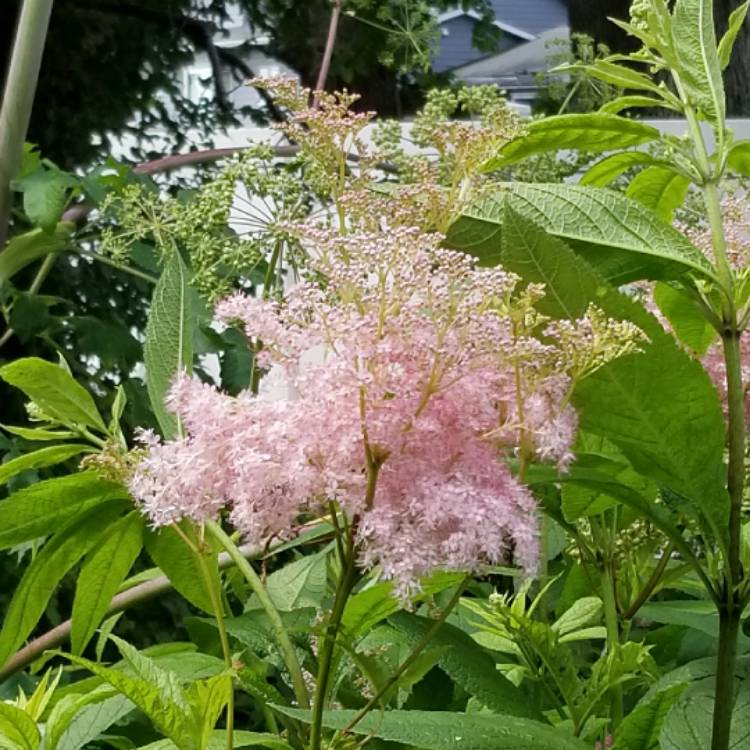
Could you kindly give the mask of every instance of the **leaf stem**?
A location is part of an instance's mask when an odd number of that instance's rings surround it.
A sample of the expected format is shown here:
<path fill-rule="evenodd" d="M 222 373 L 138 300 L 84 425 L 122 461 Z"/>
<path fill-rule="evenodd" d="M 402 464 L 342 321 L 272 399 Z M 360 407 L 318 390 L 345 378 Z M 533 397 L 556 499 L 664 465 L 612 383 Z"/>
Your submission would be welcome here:
<path fill-rule="evenodd" d="M 602 598 L 607 636 L 607 653 L 610 658 L 615 653 L 620 642 L 619 623 L 616 603 L 615 584 L 611 560 L 606 560 L 600 570 Z M 616 729 L 622 721 L 624 713 L 623 704 L 623 693 L 621 685 L 616 685 L 611 688 L 611 714 L 612 732 Z"/>
<path fill-rule="evenodd" d="M 349 733 L 374 707 L 397 682 L 404 673 L 414 662 L 429 644 L 440 628 L 458 603 L 470 576 L 466 576 L 457 588 L 451 599 L 435 621 L 392 675 L 386 681 L 377 692 L 341 731 L 342 736 Z"/>
<path fill-rule="evenodd" d="M 295 648 L 285 628 L 279 612 L 275 606 L 258 575 L 231 539 L 216 521 L 207 521 L 206 528 L 225 550 L 243 575 L 258 599 L 270 621 L 285 663 L 290 675 L 295 696 L 298 703 L 302 708 L 309 708 L 309 696 Z"/>
<path fill-rule="evenodd" d="M 639 593 L 633 601 L 622 614 L 622 620 L 629 620 L 633 618 L 639 610 L 648 600 L 653 593 L 661 578 L 668 564 L 675 549 L 674 543 L 670 542 L 665 548 L 654 570 L 646 583 Z"/>

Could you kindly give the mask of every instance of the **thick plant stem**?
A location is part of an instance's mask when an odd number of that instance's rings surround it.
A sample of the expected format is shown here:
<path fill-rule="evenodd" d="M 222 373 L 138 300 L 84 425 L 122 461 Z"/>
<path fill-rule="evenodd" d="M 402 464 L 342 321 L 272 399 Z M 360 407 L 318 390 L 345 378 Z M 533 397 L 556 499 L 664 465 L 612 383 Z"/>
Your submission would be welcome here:
<path fill-rule="evenodd" d="M 300 707 L 309 708 L 309 696 L 295 648 L 284 626 L 279 613 L 269 596 L 263 584 L 258 575 L 249 563 L 242 555 L 235 544 L 218 523 L 210 521 L 205 524 L 207 529 L 227 552 L 243 575 L 258 599 L 270 621 L 285 663 L 290 675 L 295 696 Z"/>
<path fill-rule="evenodd" d="M 353 545 L 349 543 L 348 559 L 336 591 L 333 610 L 330 617 L 319 652 L 319 662 L 313 706 L 310 740 L 310 750 L 320 750 L 322 737 L 322 717 L 328 699 L 331 667 L 337 638 L 346 606 L 356 580 L 356 569 L 353 551 Z"/>
<path fill-rule="evenodd" d="M 224 611 L 219 590 L 203 555 L 200 550 L 196 550 L 196 558 L 204 578 L 206 589 L 210 597 L 220 639 L 225 664 L 232 680 L 228 697 L 226 709 L 226 750 L 232 750 L 234 745 L 233 731 L 234 727 L 234 689 L 232 672 L 233 668 L 232 655 L 225 623 Z"/>
<path fill-rule="evenodd" d="M 11 202 L 10 182 L 21 166 L 24 143 L 30 119 L 52 7 L 54 0 L 25 0 L 22 5 L 0 110 L 0 248 L 4 247 L 6 241 Z"/>
<path fill-rule="evenodd" d="M 601 571 L 601 586 L 606 630 L 607 634 L 607 655 L 614 653 L 620 642 L 619 626 L 613 575 L 611 563 L 607 561 Z M 623 720 L 623 696 L 622 687 L 618 685 L 612 688 L 610 692 L 611 698 L 611 716 L 612 732 L 616 729 Z"/>
<path fill-rule="evenodd" d="M 730 503 L 728 539 L 726 548 L 724 578 L 719 605 L 720 627 L 711 750 L 726 750 L 729 746 L 734 698 L 734 685 L 738 634 L 741 611 L 737 587 L 742 583 L 741 548 L 742 500 L 744 491 L 746 438 L 743 379 L 741 366 L 740 335 L 733 292 L 734 280 L 728 258 L 718 188 L 715 181 L 709 179 L 704 186 L 704 198 L 712 234 L 712 245 L 718 271 L 727 294 L 722 306 L 722 340 L 726 370 L 728 425 L 728 463 L 727 486 Z"/>

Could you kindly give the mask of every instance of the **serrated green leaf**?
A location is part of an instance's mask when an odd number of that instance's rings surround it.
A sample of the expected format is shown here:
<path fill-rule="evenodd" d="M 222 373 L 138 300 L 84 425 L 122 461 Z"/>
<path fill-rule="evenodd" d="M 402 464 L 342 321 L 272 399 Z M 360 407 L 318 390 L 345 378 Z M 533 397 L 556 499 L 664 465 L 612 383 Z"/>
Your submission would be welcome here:
<path fill-rule="evenodd" d="M 89 553 L 78 578 L 72 612 L 71 644 L 74 653 L 80 654 L 94 634 L 106 613 L 112 598 L 117 592 L 141 550 L 144 525 L 142 516 L 134 511 L 113 524 L 104 541 Z"/>
<path fill-rule="evenodd" d="M 34 357 L 29 357 L 16 360 L 0 368 L 0 377 L 11 385 L 19 389 L 48 415 L 66 424 L 80 424 L 106 432 L 106 427 L 90 394 L 63 368 L 50 362 Z"/>
<path fill-rule="evenodd" d="M 61 463 L 76 455 L 86 452 L 92 452 L 93 448 L 86 444 L 66 444 L 43 448 L 23 455 L 4 463 L 0 464 L 0 484 L 5 484 L 10 479 L 27 470 L 43 468 Z"/>
<path fill-rule="evenodd" d="M 0 503 L 0 549 L 6 549 L 50 534 L 58 530 L 62 524 L 73 516 L 111 500 L 127 498 L 127 492 L 122 486 L 102 479 L 96 472 L 88 471 L 40 482 L 16 492 Z"/>
<path fill-rule="evenodd" d="M 630 67 L 606 60 L 598 60 L 593 63 L 585 66 L 585 70 L 593 77 L 621 89 L 649 91 L 661 95 L 661 91 L 658 85 L 648 76 Z"/>
<path fill-rule="evenodd" d="M 200 734 L 198 746 L 200 750 L 206 750 L 209 744 L 210 737 L 220 716 L 228 702 L 233 690 L 233 683 L 232 676 L 228 674 L 219 674 L 207 680 L 194 682 L 188 689 L 188 698 L 192 706 Z"/>
<path fill-rule="evenodd" d="M 50 234 L 39 228 L 12 237 L 0 254 L 0 286 L 8 281 L 24 268 L 49 254 L 61 251 L 66 247 L 71 234 L 75 227 L 72 223 L 64 222 L 55 229 L 54 233 Z"/>
<path fill-rule="evenodd" d="M 541 718 L 526 695 L 498 671 L 495 660 L 465 632 L 447 623 L 443 623 L 429 643 L 433 648 L 445 648 L 440 658 L 439 666 L 451 679 L 493 711 L 506 715 L 530 718 Z M 389 622 L 406 635 L 413 646 L 420 642 L 434 624 L 433 620 L 405 612 L 399 612 L 389 618 Z"/>
<path fill-rule="evenodd" d="M 530 750 L 589 750 L 588 744 L 549 725 L 528 719 L 505 715 L 501 717 L 490 715 L 427 711 L 397 711 L 371 712 L 352 730 L 353 734 L 370 735 L 423 750 Z M 343 729 L 356 716 L 356 710 L 325 711 L 322 724 L 329 729 Z M 277 710 L 291 717 L 310 723 L 310 711 L 277 706 Z"/>
<path fill-rule="evenodd" d="M 636 200 L 656 213 L 664 222 L 669 223 L 673 222 L 675 210 L 683 205 L 690 186 L 690 179 L 669 167 L 661 165 L 654 165 L 640 172 L 631 182 L 626 192 L 627 196 Z"/>
<path fill-rule="evenodd" d="M 41 741 L 41 736 L 36 724 L 30 716 L 16 706 L 0 701 L 0 746 L 12 750 L 37 750 Z"/>
<path fill-rule="evenodd" d="M 615 286 L 642 279 L 668 279 L 696 273 L 716 281 L 715 274 L 705 256 L 682 235 L 647 208 L 615 191 L 577 185 L 516 183 L 500 185 L 497 191 L 477 201 L 448 231 L 447 244 L 476 255 L 485 266 L 499 263 L 505 206 L 509 204 L 516 213 L 540 227 L 546 232 L 566 241 L 610 283 Z"/>
<path fill-rule="evenodd" d="M 672 18 L 672 45 L 679 61 L 679 71 L 681 83 L 690 103 L 695 106 L 717 129 L 724 126 L 725 110 L 725 95 L 715 33 L 713 9 L 713 0 L 676 0 Z"/>
<path fill-rule="evenodd" d="M 82 513 L 69 521 L 44 546 L 27 567 L 7 608 L 0 633 L 0 664 L 4 664 L 16 649 L 23 643 L 43 614 L 51 596 L 62 579 L 91 548 L 98 543 L 109 527 L 122 511 L 123 503 L 114 501 Z"/>
<path fill-rule="evenodd" d="M 732 11 L 729 16 L 727 30 L 718 44 L 718 53 L 719 63 L 722 70 L 726 69 L 730 62 L 733 49 L 738 35 L 742 29 L 750 6 L 750 0 L 747 0 Z"/>
<path fill-rule="evenodd" d="M 176 532 L 171 527 L 165 527 L 155 531 L 147 530 L 144 539 L 146 550 L 153 561 L 170 580 L 176 590 L 195 606 L 207 613 L 213 613 L 213 606 L 205 585 L 202 571 L 192 552 Z M 218 570 L 215 555 L 205 553 L 205 561 L 212 575 L 218 577 Z M 183 524 L 183 532 L 190 534 L 190 529 Z"/>
<path fill-rule="evenodd" d="M 163 734 L 171 739 L 180 750 L 198 750 L 198 743 L 194 735 L 193 718 L 186 695 L 175 675 L 161 668 L 153 661 L 122 640 L 112 636 L 134 676 L 113 668 L 104 667 L 80 656 L 64 655 L 74 664 L 83 667 L 109 684 L 144 712 Z"/>
<path fill-rule="evenodd" d="M 718 335 L 688 293 L 658 281 L 654 288 L 653 299 L 669 322 L 677 338 L 699 356 L 703 356 Z"/>
<path fill-rule="evenodd" d="M 32 222 L 48 232 L 52 232 L 61 218 L 69 199 L 69 191 L 78 184 L 78 180 L 72 175 L 55 168 L 49 168 L 41 165 L 38 169 L 22 177 L 13 181 L 13 188 L 23 193 L 23 200 L 24 212 Z"/>
<path fill-rule="evenodd" d="M 608 114 L 570 114 L 544 118 L 530 122 L 525 134 L 511 141 L 502 148 L 496 157 L 492 158 L 484 167 L 485 171 L 491 170 L 517 162 L 531 155 L 571 148 L 593 152 L 611 151 L 643 144 L 660 138 L 660 130 L 639 121 Z"/>
<path fill-rule="evenodd" d="M 165 407 L 165 399 L 173 380 L 180 371 L 192 369 L 192 346 L 193 306 L 188 269 L 179 252 L 175 251 L 169 256 L 154 290 L 145 336 L 144 357 L 147 387 L 153 409 L 165 438 L 173 437 L 177 431 L 177 418 Z"/>
<path fill-rule="evenodd" d="M 653 165 L 656 161 L 653 156 L 646 152 L 634 151 L 627 151 L 608 156 L 595 164 L 582 176 L 579 184 L 596 187 L 604 187 L 633 167 L 647 165 Z"/>
<path fill-rule="evenodd" d="M 581 428 L 610 440 L 620 449 L 638 472 L 672 489 L 683 497 L 700 513 L 720 544 L 725 542 L 729 505 L 724 482 L 723 444 L 725 430 L 723 416 L 717 393 L 704 369 L 669 340 L 661 339 L 645 346 L 643 352 L 618 359 L 593 374 L 578 385 L 574 401 L 579 411 Z"/>
<path fill-rule="evenodd" d="M 99 735 L 134 709 L 134 704 L 124 696 L 116 693 L 108 686 L 102 686 L 81 695 L 67 695 L 55 705 L 45 725 L 45 750 L 79 750 L 99 737 Z"/>

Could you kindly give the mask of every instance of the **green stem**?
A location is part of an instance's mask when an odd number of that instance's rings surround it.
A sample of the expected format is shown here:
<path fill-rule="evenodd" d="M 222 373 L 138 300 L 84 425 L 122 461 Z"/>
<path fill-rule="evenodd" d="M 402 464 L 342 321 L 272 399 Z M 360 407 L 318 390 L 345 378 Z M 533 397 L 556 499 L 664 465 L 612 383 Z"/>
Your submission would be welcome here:
<path fill-rule="evenodd" d="M 25 0 L 22 5 L 0 108 L 0 248 L 4 247 L 8 230 L 8 223 L 12 198 L 10 188 L 10 182 L 21 167 L 24 143 L 30 119 L 53 4 L 53 0 Z"/>
<path fill-rule="evenodd" d="M 606 630 L 607 634 L 607 655 L 613 654 L 620 643 L 619 625 L 616 601 L 614 576 L 611 562 L 607 560 L 601 570 L 601 586 Z M 612 732 L 616 729 L 622 721 L 624 712 L 623 707 L 623 697 L 622 686 L 618 685 L 611 689 L 611 714 Z"/>
<path fill-rule="evenodd" d="M 232 655 L 225 623 L 224 610 L 221 600 L 220 593 L 217 589 L 215 581 L 207 564 L 204 554 L 199 549 L 194 552 L 203 576 L 206 588 L 210 598 L 219 634 L 221 646 L 225 664 L 232 680 L 226 708 L 226 744 L 227 750 L 233 750 L 234 708 L 234 691 L 232 671 L 233 667 Z"/>
<path fill-rule="evenodd" d="M 205 524 L 207 529 L 227 552 L 250 586 L 270 621 L 280 649 L 291 678 L 293 688 L 297 702 L 303 708 L 309 708 L 309 696 L 295 648 L 285 628 L 280 615 L 258 575 L 233 542 L 219 524 L 213 521 L 209 521 Z"/>
<path fill-rule="evenodd" d="M 137 269 L 133 267 L 110 259 L 100 253 L 85 251 L 80 251 L 80 254 L 90 258 L 98 262 L 111 267 L 145 281 L 151 284 L 157 284 L 158 278 Z"/>
<path fill-rule="evenodd" d="M 364 718 L 398 681 L 403 674 L 414 662 L 429 644 L 454 608 L 459 601 L 469 577 L 467 576 L 459 586 L 449 602 L 442 612 L 397 669 L 386 681 L 377 692 L 346 726 L 341 733 L 345 734 L 351 732 L 356 725 Z"/>
<path fill-rule="evenodd" d="M 311 723 L 310 750 L 320 750 L 322 737 L 322 717 L 328 699 L 331 667 L 337 638 L 345 609 L 356 579 L 356 570 L 353 546 L 350 536 L 348 545 L 349 552 L 343 574 L 338 584 L 332 612 L 320 648 L 318 670 L 315 693 L 313 701 L 313 711 Z"/>
<path fill-rule="evenodd" d="M 734 692 L 736 657 L 740 618 L 740 607 L 720 608 L 719 650 L 717 661 L 711 750 L 725 750 L 729 749 L 732 717 L 735 697 Z"/>
<path fill-rule="evenodd" d="M 622 620 L 631 620 L 643 605 L 646 603 L 653 593 L 663 574 L 675 549 L 674 545 L 670 542 L 664 550 L 654 570 L 646 583 L 634 600 L 622 614 Z"/>

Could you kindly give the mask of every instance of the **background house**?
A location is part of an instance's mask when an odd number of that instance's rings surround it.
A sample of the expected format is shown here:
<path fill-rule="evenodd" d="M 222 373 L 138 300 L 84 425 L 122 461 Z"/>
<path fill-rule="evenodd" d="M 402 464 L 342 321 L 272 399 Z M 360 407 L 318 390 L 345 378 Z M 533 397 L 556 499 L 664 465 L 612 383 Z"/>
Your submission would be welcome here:
<path fill-rule="evenodd" d="M 472 35 L 480 16 L 475 13 L 458 9 L 440 14 L 441 39 L 439 49 L 432 64 L 436 72 L 450 72 L 458 80 L 470 84 L 496 84 L 507 92 L 511 101 L 527 104 L 534 100 L 536 89 L 535 74 L 548 69 L 549 44 L 556 41 L 567 41 L 569 37 L 568 11 L 564 0 L 492 0 L 496 25 L 502 33 L 496 50 L 491 53 L 481 52 L 473 46 Z"/>

